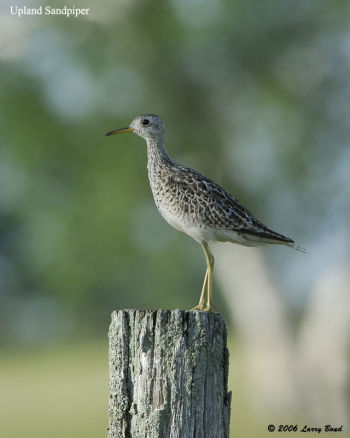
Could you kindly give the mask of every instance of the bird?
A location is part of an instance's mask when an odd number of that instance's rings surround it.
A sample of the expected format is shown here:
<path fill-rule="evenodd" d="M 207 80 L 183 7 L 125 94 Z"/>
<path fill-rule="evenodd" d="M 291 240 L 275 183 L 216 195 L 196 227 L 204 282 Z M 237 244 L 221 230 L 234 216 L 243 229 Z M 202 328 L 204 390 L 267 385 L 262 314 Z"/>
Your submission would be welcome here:
<path fill-rule="evenodd" d="M 230 242 L 248 246 L 258 246 L 268 244 L 281 244 L 301 250 L 292 239 L 274 231 L 255 218 L 238 200 L 213 180 L 190 168 L 174 162 L 170 157 L 164 145 L 165 133 L 165 125 L 160 117 L 154 114 L 142 114 L 133 119 L 129 126 L 107 132 L 106 136 L 123 133 L 133 133 L 147 141 L 147 166 L 150 185 L 155 203 L 161 215 L 172 227 L 185 233 L 191 237 L 201 245 L 205 255 L 207 267 L 198 305 L 191 309 L 206 312 L 213 311 L 213 302 L 212 298 L 214 258 L 209 246 L 209 242 Z"/>

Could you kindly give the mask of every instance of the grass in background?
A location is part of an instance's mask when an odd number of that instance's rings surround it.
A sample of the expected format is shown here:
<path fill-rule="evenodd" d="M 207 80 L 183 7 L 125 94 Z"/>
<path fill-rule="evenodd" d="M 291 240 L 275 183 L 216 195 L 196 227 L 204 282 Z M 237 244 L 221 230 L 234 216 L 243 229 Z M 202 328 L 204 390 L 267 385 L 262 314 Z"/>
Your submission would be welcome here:
<path fill-rule="evenodd" d="M 0 434 L 1 438 L 106 438 L 108 399 L 108 343 L 105 342 L 82 344 L 41 351 L 26 350 L 2 353 L 0 371 Z M 279 432 L 271 433 L 266 430 L 267 425 L 274 421 L 267 419 L 264 425 L 254 421 L 240 383 L 244 364 L 241 360 L 233 342 L 229 342 L 231 357 L 230 363 L 229 388 L 232 392 L 231 429 L 231 437 L 248 438 L 271 438 Z M 348 434 L 341 433 L 341 438 L 350 438 Z M 318 435 L 309 432 L 310 437 Z M 333 436 L 337 434 L 330 433 L 326 436 Z"/>
<path fill-rule="evenodd" d="M 89 438 L 106 437 L 108 396 L 108 344 L 106 339 L 106 343 L 86 344 L 36 352 L 32 352 L 28 349 L 14 352 L 2 353 L 0 372 L 0 399 L 1 403 L 0 416 L 0 434 L 2 438 Z"/>

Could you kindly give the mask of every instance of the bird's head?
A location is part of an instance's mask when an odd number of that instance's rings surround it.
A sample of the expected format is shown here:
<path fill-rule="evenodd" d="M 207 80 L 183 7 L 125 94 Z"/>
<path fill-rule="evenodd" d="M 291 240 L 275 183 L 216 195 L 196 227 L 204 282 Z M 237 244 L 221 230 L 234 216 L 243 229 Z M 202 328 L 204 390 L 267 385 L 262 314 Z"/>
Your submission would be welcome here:
<path fill-rule="evenodd" d="M 115 134 L 123 133 L 132 132 L 146 140 L 149 139 L 158 139 L 164 137 L 165 126 L 162 120 L 159 116 L 152 114 L 144 114 L 137 117 L 132 121 L 128 127 L 123 128 L 110 131 L 106 133 L 107 136 Z"/>

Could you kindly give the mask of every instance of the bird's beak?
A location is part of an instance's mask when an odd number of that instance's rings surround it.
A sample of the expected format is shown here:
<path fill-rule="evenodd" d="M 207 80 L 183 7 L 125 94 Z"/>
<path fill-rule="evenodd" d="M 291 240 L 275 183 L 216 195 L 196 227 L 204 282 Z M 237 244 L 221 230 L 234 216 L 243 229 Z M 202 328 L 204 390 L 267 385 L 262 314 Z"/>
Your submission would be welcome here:
<path fill-rule="evenodd" d="M 108 136 L 116 134 L 123 133 L 133 132 L 133 128 L 127 127 L 119 129 L 118 129 L 107 132 L 105 135 Z"/>

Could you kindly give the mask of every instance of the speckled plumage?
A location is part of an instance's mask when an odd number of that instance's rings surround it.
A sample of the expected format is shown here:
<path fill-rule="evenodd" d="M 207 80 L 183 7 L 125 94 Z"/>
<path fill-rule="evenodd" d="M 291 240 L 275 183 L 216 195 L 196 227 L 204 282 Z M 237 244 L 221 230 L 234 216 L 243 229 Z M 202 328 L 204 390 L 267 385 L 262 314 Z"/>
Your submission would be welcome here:
<path fill-rule="evenodd" d="M 152 140 L 147 141 L 148 163 L 148 173 L 153 196 L 158 209 L 164 218 L 173 226 L 190 235 L 197 241 L 231 241 L 250 246 L 254 246 L 271 242 L 271 243 L 294 244 L 293 240 L 273 231 L 259 221 L 231 195 L 211 179 L 190 168 L 174 163 L 169 157 L 162 143 Z"/>
<path fill-rule="evenodd" d="M 256 246 L 270 243 L 294 246 L 294 241 L 270 229 L 258 220 L 231 195 L 211 179 L 192 169 L 173 162 L 170 158 L 164 146 L 164 125 L 160 117 L 152 114 L 145 114 L 134 119 L 129 127 L 107 133 L 107 135 L 122 132 L 133 132 L 145 139 L 147 143 L 148 173 L 150 184 L 155 202 L 159 211 L 168 223 L 177 229 L 186 233 L 201 244 L 206 255 L 208 267 L 204 283 L 200 302 L 196 309 L 201 310 L 211 310 L 211 282 L 214 259 L 209 249 L 208 242 L 219 241 L 226 241 L 233 242 L 248 246 Z M 208 297 L 206 306 L 204 302 L 204 290 L 208 290 Z"/>

